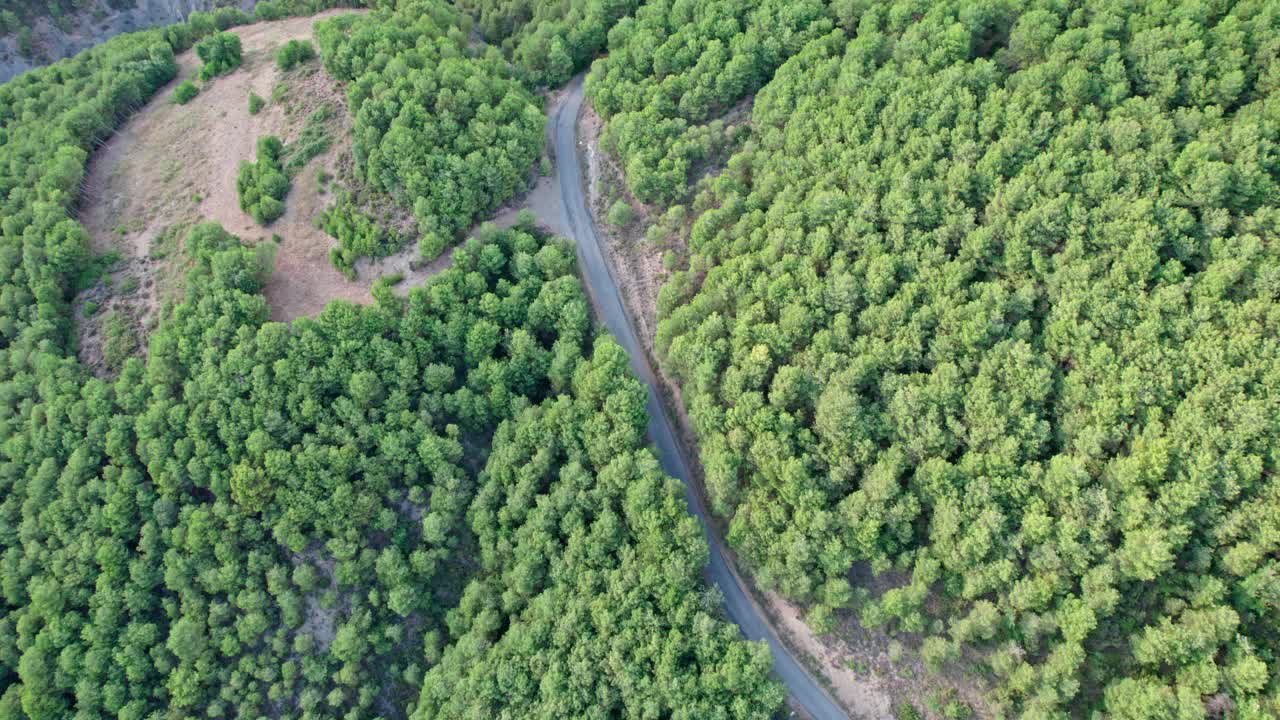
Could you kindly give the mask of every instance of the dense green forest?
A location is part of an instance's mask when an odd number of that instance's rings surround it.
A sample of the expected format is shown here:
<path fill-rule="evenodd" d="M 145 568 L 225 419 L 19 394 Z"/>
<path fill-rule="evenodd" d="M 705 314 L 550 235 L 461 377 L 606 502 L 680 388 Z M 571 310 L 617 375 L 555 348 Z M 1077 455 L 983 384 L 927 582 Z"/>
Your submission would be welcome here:
<path fill-rule="evenodd" d="M 571 376 L 558 380 L 554 376 L 569 369 L 572 353 L 559 347 L 527 358 L 572 390 L 522 412 L 499 428 L 468 515 L 482 570 L 448 618 L 450 633 L 456 639 L 426 676 L 416 718 L 503 717 L 519 718 L 610 717 L 764 718 L 783 701 L 781 689 L 768 677 L 773 662 L 766 647 L 744 644 L 736 627 L 717 620 L 718 597 L 705 591 L 702 576 L 707 551 L 696 520 L 688 514 L 679 483 L 663 474 L 652 452 L 642 447 L 646 424 L 645 391 L 630 375 L 626 353 L 608 338 L 597 341 L 590 361 L 579 361 Z M 586 306 L 575 281 L 544 295 L 528 309 L 531 317 L 585 318 Z"/>
<path fill-rule="evenodd" d="M 574 73 L 582 69 L 605 48 L 610 28 L 620 19 L 634 12 L 639 4 L 638 0 L 560 0 L 553 2 L 538 0 L 467 0 L 462 6 L 476 16 L 484 38 L 490 43 L 501 46 L 510 58 L 523 79 L 535 86 L 555 87 L 567 82 Z"/>
<path fill-rule="evenodd" d="M 714 182 L 689 236 L 689 263 L 661 291 L 658 350 L 680 378 L 701 445 L 709 499 L 730 520 L 728 538 L 762 585 L 809 604 L 814 628 L 831 628 L 835 608 L 853 608 L 865 623 L 923 635 L 926 661 L 940 666 L 970 648 L 997 680 L 1005 711 L 1038 718 L 1100 710 L 1115 718 L 1200 718 L 1215 707 L 1245 719 L 1280 714 L 1280 634 L 1280 422 L 1276 390 L 1280 385 L 1280 92 L 1280 5 L 1275 3 L 843 2 L 833 29 L 787 60 L 753 100 L 751 139 Z M 894 587 L 876 598 L 848 581 L 856 566 L 894 573 Z M 658 67 L 616 53 L 593 71 L 606 80 L 623 64 L 648 70 L 640 86 L 670 81 Z M 607 115 L 618 106 L 597 82 L 595 96 Z"/>
<path fill-rule="evenodd" d="M 463 713 L 510 717 L 695 713 L 697 717 L 768 718 L 783 701 L 765 648 L 747 643 L 723 620 L 700 575 L 707 548 L 674 480 L 662 474 L 644 442 L 644 394 L 618 345 L 594 329 L 570 247 L 530 227 L 484 232 L 454 253 L 452 267 L 400 298 L 379 284 L 372 307 L 335 302 L 317 317 L 269 323 L 261 287 L 271 272 L 272 244 L 248 245 L 213 223 L 196 225 L 185 239 L 185 299 L 166 311 L 142 358 L 127 358 L 112 379 L 93 378 L 75 359 L 69 301 L 102 267 L 89 256 L 85 231 L 71 216 L 90 151 L 177 72 L 174 55 L 217 29 L 198 24 L 128 35 L 0 86 L 0 269 L 0 718 L 191 717 L 457 717 Z M 449 39 L 380 21 L 326 46 L 361 69 L 353 93 L 384 93 L 383 61 L 395 76 L 424 59 L 413 53 Z M 460 87 L 524 108 L 531 96 L 483 68 L 505 61 L 492 57 L 458 71 Z M 250 176 L 285 175 L 290 149 L 267 140 Z M 530 653 L 529 637 L 558 632 L 563 642 Z M 457 679 L 473 689 L 466 697 L 441 692 Z M 496 693 L 514 674 L 521 678 L 520 693 Z M 423 73 L 405 88 L 422 88 L 434 77 Z"/>
<path fill-rule="evenodd" d="M 325 71 L 346 85 L 358 180 L 413 211 L 423 257 L 434 257 L 525 187 L 545 142 L 539 87 L 555 87 L 591 63 L 586 93 L 605 123 L 601 146 L 621 163 L 630 193 L 688 243 L 658 299 L 657 354 L 679 381 L 699 442 L 707 495 L 743 565 L 760 585 L 801 603 L 820 633 L 849 618 L 916 637 L 930 669 L 962 664 L 994 680 L 990 706 L 1007 717 L 1264 718 L 1280 716 L 1280 410 L 1280 2 L 1241 2 L 624 0 L 402 0 L 316 24 L 316 43 Z M 370 307 L 340 303 L 288 325 L 266 321 L 272 244 L 249 244 L 208 223 L 187 232 L 185 299 L 165 311 L 141 358 L 115 351 L 115 377 L 94 379 L 76 359 L 71 300 L 103 271 L 74 215 L 90 152 L 177 75 L 175 54 L 202 44 L 210 75 L 236 71 L 229 27 L 335 5 L 281 0 L 126 36 L 0 85 L 0 717 L 547 718 L 576 717 L 768 718 L 783 706 L 765 647 L 743 642 L 701 577 L 708 550 L 679 493 L 645 445 L 645 396 L 620 347 L 595 329 L 570 247 L 531 226 L 481 230 L 454 254 L 452 267 L 402 298 L 378 282 Z M 407 242 L 343 194 L 321 218 L 341 270 Z M 296 143 L 270 145 L 241 175 L 259 204 L 327 142 L 328 115 L 318 111 Z M 889 589 L 876 595 L 850 580 L 871 572 Z M 307 61 L 297 45 L 282 51 L 281 67 Z"/>
<path fill-rule="evenodd" d="M 361 174 L 371 188 L 388 193 L 414 212 L 420 234 L 419 249 L 425 259 L 434 258 L 456 239 L 457 235 L 525 188 L 544 141 L 545 116 L 533 94 L 513 76 L 509 65 L 495 48 L 474 56 L 466 48 L 471 18 L 436 0 L 405 0 L 394 11 L 377 10 L 364 17 L 344 15 L 317 23 L 316 34 L 325 68 L 331 75 L 348 84 L 348 105 L 354 117 L 354 155 Z"/>
<path fill-rule="evenodd" d="M 799 51 L 806 42 L 829 31 L 834 26 L 827 6 L 816 0 L 650 0 L 609 32 L 608 55 L 595 64 L 587 81 L 587 93 L 607 126 L 601 143 L 616 154 L 624 169 L 629 189 L 643 202 L 677 203 L 686 194 L 691 173 L 724 142 L 723 133 L 706 124 L 761 86 L 787 57 Z"/>

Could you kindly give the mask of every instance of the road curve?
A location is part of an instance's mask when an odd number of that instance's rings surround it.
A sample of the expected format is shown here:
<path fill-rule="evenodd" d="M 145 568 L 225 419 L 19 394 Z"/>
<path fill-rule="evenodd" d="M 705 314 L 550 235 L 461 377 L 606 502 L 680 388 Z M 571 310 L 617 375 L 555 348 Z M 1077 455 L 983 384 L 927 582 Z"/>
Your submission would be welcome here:
<path fill-rule="evenodd" d="M 710 551 L 709 578 L 722 592 L 728 617 L 738 625 L 746 639 L 766 641 L 772 653 L 775 672 L 797 704 L 815 720 L 847 720 L 847 716 L 785 647 L 727 564 L 721 542 L 711 529 L 708 514 L 701 498 L 691 485 L 687 462 L 675 440 L 675 434 L 656 391 L 655 376 L 622 303 L 617 285 L 604 258 L 594 221 L 586 206 L 579 145 L 577 141 L 577 119 L 582 101 L 583 76 L 579 75 L 568 85 L 567 94 L 550 118 L 561 198 L 562 220 L 576 246 L 580 268 L 590 295 L 603 322 L 629 355 L 633 369 L 645 385 L 648 393 L 649 434 L 665 471 L 683 483 L 690 512 L 699 519 Z"/>

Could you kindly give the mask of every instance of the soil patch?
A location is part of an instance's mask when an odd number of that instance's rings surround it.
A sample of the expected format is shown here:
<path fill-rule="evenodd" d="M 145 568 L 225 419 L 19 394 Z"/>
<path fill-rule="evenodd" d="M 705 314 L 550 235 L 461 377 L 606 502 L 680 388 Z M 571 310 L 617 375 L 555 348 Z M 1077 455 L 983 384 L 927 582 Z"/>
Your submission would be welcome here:
<path fill-rule="evenodd" d="M 544 153 L 532 175 L 529 189 L 513 198 L 494 214 L 491 221 L 500 228 L 507 228 L 517 224 L 519 212 L 527 209 L 533 213 L 540 227 L 560 237 L 568 237 L 570 233 L 566 223 L 558 176 L 554 170 L 556 159 L 555 155 L 554 118 L 556 111 L 568 94 L 565 88 L 543 93 L 544 111 L 548 118 L 544 136 Z"/>
<path fill-rule="evenodd" d="M 326 591 L 337 588 L 332 580 L 336 561 L 318 546 L 310 548 L 301 554 L 292 556 L 291 561 L 295 568 L 306 563 L 315 568 L 322 582 L 319 588 L 305 595 L 305 620 L 296 632 L 301 635 L 309 635 L 313 640 L 320 654 L 327 653 L 336 633 L 336 620 L 343 608 L 341 602 L 328 607 L 322 607 L 319 597 Z"/>

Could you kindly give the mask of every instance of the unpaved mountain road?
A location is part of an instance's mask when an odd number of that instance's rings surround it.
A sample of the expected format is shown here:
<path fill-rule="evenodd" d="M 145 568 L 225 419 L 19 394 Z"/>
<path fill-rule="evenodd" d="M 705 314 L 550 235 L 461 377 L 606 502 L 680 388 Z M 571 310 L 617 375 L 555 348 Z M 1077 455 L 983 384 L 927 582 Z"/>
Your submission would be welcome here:
<path fill-rule="evenodd" d="M 649 436 L 656 446 L 663 469 L 684 484 L 689 511 L 699 519 L 711 553 L 706 575 L 721 591 L 728 616 L 749 640 L 765 640 L 772 652 L 775 672 L 797 705 L 815 720 L 844 720 L 848 717 L 787 649 L 727 563 L 721 541 L 711 529 L 710 519 L 701 498 L 692 486 L 687 461 L 676 442 L 675 434 L 656 389 L 655 376 L 624 308 L 618 288 L 604 257 L 600 238 L 587 206 L 577 130 L 577 120 L 582 101 L 583 75 L 578 75 L 568 87 L 567 93 L 549 117 L 551 137 L 554 143 L 557 176 L 561 199 L 559 224 L 575 243 L 581 271 L 589 294 L 604 324 L 631 357 L 632 366 L 648 391 Z"/>

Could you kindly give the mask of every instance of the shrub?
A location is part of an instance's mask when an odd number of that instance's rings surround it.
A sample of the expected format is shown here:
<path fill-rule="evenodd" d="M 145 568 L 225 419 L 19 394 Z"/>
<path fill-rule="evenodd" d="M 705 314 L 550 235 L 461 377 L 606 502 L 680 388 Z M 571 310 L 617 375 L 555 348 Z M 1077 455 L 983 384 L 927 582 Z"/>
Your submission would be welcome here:
<path fill-rule="evenodd" d="M 282 200 L 264 194 L 251 209 L 251 214 L 255 221 L 262 225 L 267 225 L 282 216 L 284 212 L 284 205 Z"/>
<path fill-rule="evenodd" d="M 234 33 L 222 31 L 208 36 L 196 43 L 196 51 L 203 64 L 199 74 L 200 80 L 207 80 L 213 77 L 225 74 L 239 66 L 242 61 L 241 39 Z"/>
<path fill-rule="evenodd" d="M 221 31 L 225 31 L 232 27 L 248 24 L 253 21 L 253 18 L 243 11 L 235 7 L 222 7 L 212 11 L 214 25 Z"/>
<path fill-rule="evenodd" d="M 26 58 L 30 59 L 34 58 L 35 50 L 31 31 L 29 27 L 23 27 L 19 29 L 17 37 L 17 48 L 20 56 Z"/>
<path fill-rule="evenodd" d="M 282 215 L 284 210 L 283 200 L 289 190 L 289 182 L 281 162 L 284 149 L 283 143 L 276 137 L 268 135 L 259 139 L 257 145 L 257 163 L 244 161 L 240 165 L 237 177 L 237 191 L 240 208 L 251 215 L 258 224 L 267 225 Z"/>
<path fill-rule="evenodd" d="M 190 80 L 185 80 L 176 87 L 172 95 L 173 102 L 180 105 L 184 105 L 191 101 L 199 92 L 199 88 Z"/>
<path fill-rule="evenodd" d="M 20 21 L 16 14 L 10 10 L 0 11 L 0 35 L 6 35 L 13 32 L 22 26 Z"/>
<path fill-rule="evenodd" d="M 114 311 L 103 317 L 103 324 L 105 339 L 102 352 L 104 361 L 109 368 L 117 370 L 123 365 L 125 360 L 135 354 L 139 348 L 138 338 L 132 327 Z"/>
<path fill-rule="evenodd" d="M 609 224 L 617 228 L 623 228 L 629 225 L 635 218 L 635 213 L 631 206 L 624 200 L 617 200 L 610 208 L 607 214 L 607 220 Z"/>
<path fill-rule="evenodd" d="M 255 115 L 265 106 L 265 99 L 251 91 L 249 95 L 248 104 L 248 110 L 251 115 Z"/>
<path fill-rule="evenodd" d="M 302 63 L 315 58 L 316 54 L 314 46 L 309 41 L 290 40 L 278 50 L 275 57 L 278 68 L 283 72 L 287 72 Z"/>
<path fill-rule="evenodd" d="M 425 260 L 430 260 L 439 256 L 447 245 L 444 237 L 437 232 L 428 232 L 421 235 L 418 241 L 418 246 L 419 256 Z"/>

